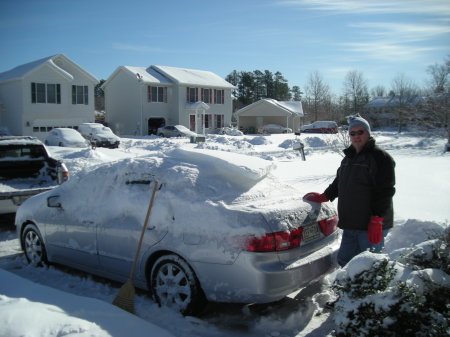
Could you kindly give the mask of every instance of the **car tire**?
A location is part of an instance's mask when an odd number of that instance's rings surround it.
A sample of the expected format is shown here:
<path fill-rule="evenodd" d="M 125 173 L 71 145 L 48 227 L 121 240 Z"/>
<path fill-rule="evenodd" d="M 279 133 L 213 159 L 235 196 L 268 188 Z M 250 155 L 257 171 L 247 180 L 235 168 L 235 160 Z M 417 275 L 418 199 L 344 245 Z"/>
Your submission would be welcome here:
<path fill-rule="evenodd" d="M 164 137 L 164 134 L 162 133 L 159 134 L 160 137 Z"/>
<path fill-rule="evenodd" d="M 195 274 L 189 265 L 181 258 L 177 255 L 165 255 L 158 258 L 151 269 L 150 280 L 151 285 L 150 288 L 155 301 L 161 306 L 166 306 L 178 311 L 184 315 L 196 315 L 202 312 L 206 304 L 206 299 Z"/>
<path fill-rule="evenodd" d="M 31 265 L 36 266 L 43 266 L 48 263 L 46 250 L 44 242 L 40 233 L 37 227 L 33 224 L 27 224 L 22 234 L 22 243 L 26 259 Z"/>

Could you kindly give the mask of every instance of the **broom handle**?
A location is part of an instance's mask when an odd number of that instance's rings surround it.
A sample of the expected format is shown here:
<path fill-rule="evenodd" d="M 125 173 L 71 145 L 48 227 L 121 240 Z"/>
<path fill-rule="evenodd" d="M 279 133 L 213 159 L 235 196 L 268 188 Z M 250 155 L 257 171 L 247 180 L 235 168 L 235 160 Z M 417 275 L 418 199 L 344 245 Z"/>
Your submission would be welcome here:
<path fill-rule="evenodd" d="M 143 227 L 141 233 L 137 248 L 132 266 L 130 273 L 130 280 L 132 279 L 134 274 L 137 261 L 142 244 L 145 231 L 147 227 L 151 212 L 155 196 L 156 191 L 158 186 L 158 182 L 156 181 L 155 180 L 151 195 L 151 198 L 148 206 L 146 215 Z"/>

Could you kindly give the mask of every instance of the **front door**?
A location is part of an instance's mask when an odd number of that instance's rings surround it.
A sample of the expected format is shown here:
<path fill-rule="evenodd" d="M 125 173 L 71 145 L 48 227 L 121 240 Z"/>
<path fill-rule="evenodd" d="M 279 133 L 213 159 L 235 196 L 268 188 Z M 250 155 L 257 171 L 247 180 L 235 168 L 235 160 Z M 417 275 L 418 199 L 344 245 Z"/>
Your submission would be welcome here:
<path fill-rule="evenodd" d="M 196 130 L 196 116 L 194 115 L 190 115 L 189 125 L 190 130 L 195 132 Z"/>

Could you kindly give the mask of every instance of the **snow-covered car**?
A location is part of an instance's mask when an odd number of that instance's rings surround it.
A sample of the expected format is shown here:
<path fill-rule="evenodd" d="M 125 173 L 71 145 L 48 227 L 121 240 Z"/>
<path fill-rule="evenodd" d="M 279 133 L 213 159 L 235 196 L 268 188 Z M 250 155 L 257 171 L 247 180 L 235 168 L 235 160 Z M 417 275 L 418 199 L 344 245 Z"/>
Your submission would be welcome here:
<path fill-rule="evenodd" d="M 100 147 L 114 148 L 118 148 L 120 144 L 120 138 L 112 132 L 110 128 L 103 125 L 99 123 L 83 123 L 78 126 L 78 130 L 84 138 L 86 138 L 92 145 Z"/>
<path fill-rule="evenodd" d="M 217 133 L 222 135 L 237 136 L 243 136 L 244 134 L 243 132 L 235 128 L 228 127 L 219 128 Z"/>
<path fill-rule="evenodd" d="M 189 129 L 182 125 L 167 125 L 169 126 L 164 126 L 157 129 L 157 135 L 161 136 L 162 137 L 196 137 L 197 135 L 196 133 L 189 130 Z"/>
<path fill-rule="evenodd" d="M 78 131 L 70 128 L 53 128 L 48 134 L 45 140 L 45 145 L 53 146 L 70 147 L 81 147 L 79 148 L 87 147 L 90 145 L 89 141 L 82 136 Z"/>
<path fill-rule="evenodd" d="M 338 131 L 338 127 L 336 122 L 332 121 L 317 121 L 310 124 L 304 125 L 301 127 L 300 131 L 304 133 L 337 133 Z"/>
<path fill-rule="evenodd" d="M 335 209 L 331 203 L 318 204 L 304 201 L 301 197 L 304 192 L 282 183 L 271 172 L 274 167 L 273 161 L 222 151 L 177 148 L 168 152 L 108 163 L 79 173 L 60 187 L 27 200 L 17 211 L 15 223 L 21 245 L 29 262 L 37 266 L 52 261 L 122 282 L 128 279 L 153 188 L 157 184 L 157 189 L 149 221 L 137 261 L 133 282 L 136 287 L 149 290 L 157 302 L 186 314 L 197 314 L 208 301 L 244 303 L 268 303 L 279 300 L 320 276 L 335 268 L 335 259 L 340 237 Z"/>
<path fill-rule="evenodd" d="M 279 133 L 291 133 L 293 132 L 291 128 L 280 126 L 282 125 L 274 124 L 266 124 L 268 125 L 264 125 L 260 130 L 260 133 L 272 134 Z"/>

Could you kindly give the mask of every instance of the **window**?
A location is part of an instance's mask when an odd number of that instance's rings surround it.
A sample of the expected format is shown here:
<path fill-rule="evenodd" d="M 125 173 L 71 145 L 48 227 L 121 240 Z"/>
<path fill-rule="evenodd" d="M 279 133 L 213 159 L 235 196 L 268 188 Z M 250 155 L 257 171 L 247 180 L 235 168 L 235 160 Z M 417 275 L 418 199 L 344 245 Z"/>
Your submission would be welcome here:
<path fill-rule="evenodd" d="M 32 103 L 42 103 L 61 104 L 61 93 L 60 84 L 53 84 L 39 83 L 31 82 L 31 99 Z"/>
<path fill-rule="evenodd" d="M 187 87 L 186 96 L 186 102 L 189 103 L 194 103 L 198 101 L 198 88 L 191 88 Z"/>
<path fill-rule="evenodd" d="M 72 104 L 83 104 L 87 105 L 88 103 L 88 86 L 84 86 L 72 85 Z"/>
<path fill-rule="evenodd" d="M 206 103 L 211 103 L 212 101 L 212 89 L 203 89 L 202 87 L 201 92 L 201 100 Z"/>
<path fill-rule="evenodd" d="M 210 114 L 205 114 L 204 127 L 207 128 L 212 127 L 212 115 Z M 203 116 L 202 114 L 202 118 L 203 120 Z"/>
<path fill-rule="evenodd" d="M 214 89 L 214 103 L 217 104 L 224 104 L 224 90 L 222 89 Z"/>
<path fill-rule="evenodd" d="M 224 127 L 224 115 L 216 115 L 216 128 L 220 128 Z"/>
<path fill-rule="evenodd" d="M 147 87 L 148 91 L 148 102 L 158 102 L 167 103 L 167 87 L 157 87 L 149 86 Z"/>

